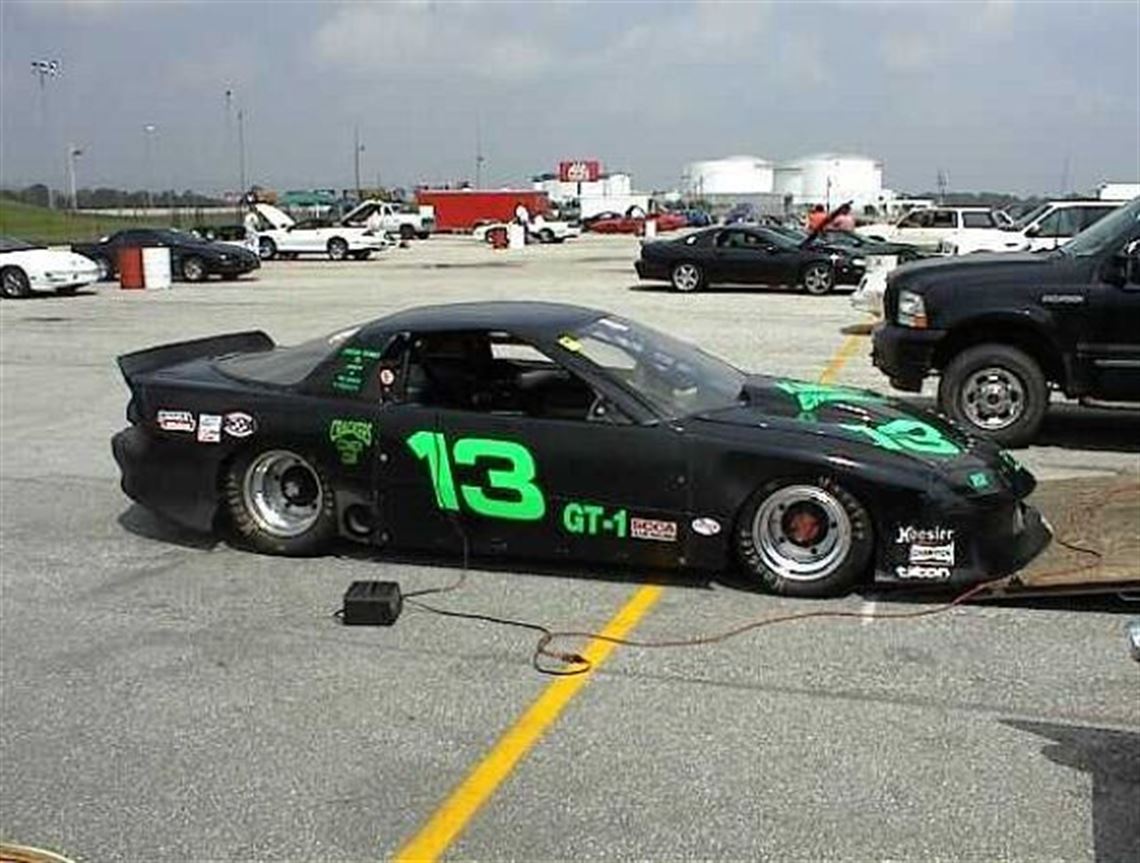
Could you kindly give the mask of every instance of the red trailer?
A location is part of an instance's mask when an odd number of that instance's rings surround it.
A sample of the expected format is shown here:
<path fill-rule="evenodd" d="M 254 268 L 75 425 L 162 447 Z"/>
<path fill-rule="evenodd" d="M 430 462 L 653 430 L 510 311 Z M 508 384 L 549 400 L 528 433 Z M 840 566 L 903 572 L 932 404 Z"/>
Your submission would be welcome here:
<path fill-rule="evenodd" d="M 416 192 L 417 205 L 430 205 L 435 209 L 435 230 L 448 231 L 469 231 L 481 222 L 513 220 L 517 205 L 521 202 L 532 216 L 539 214 L 549 215 L 550 203 L 546 192 L 530 190 L 421 189 Z"/>

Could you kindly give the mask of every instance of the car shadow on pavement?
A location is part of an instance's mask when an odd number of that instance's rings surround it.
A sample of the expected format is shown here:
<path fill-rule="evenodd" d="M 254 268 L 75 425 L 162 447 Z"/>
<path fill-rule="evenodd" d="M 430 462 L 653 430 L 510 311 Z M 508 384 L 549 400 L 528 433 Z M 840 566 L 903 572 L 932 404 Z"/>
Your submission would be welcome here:
<path fill-rule="evenodd" d="M 701 294 L 802 294 L 808 296 L 795 286 L 787 285 L 769 285 L 754 284 L 750 285 L 715 285 L 703 287 L 694 293 Z M 643 292 L 678 293 L 668 282 L 640 282 L 628 286 L 629 291 Z M 854 292 L 855 286 L 847 285 L 838 285 L 827 296 L 832 296 Z"/>
<path fill-rule="evenodd" d="M 1055 403 L 1049 409 L 1034 445 L 1083 450 L 1105 450 L 1123 452 L 1140 452 L 1140 411 L 1110 410 L 1087 407 L 1068 403 Z M 936 400 L 926 397 L 901 397 L 902 401 L 917 408 L 937 411 Z"/>
<path fill-rule="evenodd" d="M 116 519 L 122 528 L 135 535 L 196 550 L 211 550 L 221 542 L 217 535 L 205 534 L 183 527 L 161 517 L 137 504 L 133 504 Z"/>
<path fill-rule="evenodd" d="M 1099 863 L 1140 859 L 1140 733 L 1101 728 L 1016 720 L 1002 720 L 1003 725 L 1033 734 L 1050 741 L 1041 748 L 1040 754 L 1055 764 L 1089 774 L 1091 781 L 1092 830 L 1094 859 Z M 1122 641 L 1121 664 L 1130 663 L 1125 655 Z"/>

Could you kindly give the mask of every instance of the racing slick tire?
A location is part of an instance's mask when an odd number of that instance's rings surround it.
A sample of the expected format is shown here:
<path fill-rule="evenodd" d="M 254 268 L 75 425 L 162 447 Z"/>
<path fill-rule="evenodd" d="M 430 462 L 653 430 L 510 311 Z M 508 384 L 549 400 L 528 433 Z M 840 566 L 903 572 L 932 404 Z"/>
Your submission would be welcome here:
<path fill-rule="evenodd" d="M 316 460 L 284 447 L 263 447 L 246 449 L 229 463 L 223 478 L 223 498 L 236 540 L 262 553 L 289 556 L 309 556 L 321 552 L 336 535 L 336 502 L 332 486 Z"/>
<path fill-rule="evenodd" d="M 30 282 L 24 270 L 16 266 L 8 266 L 0 270 L 0 293 L 3 297 L 11 299 L 26 298 L 31 294 Z"/>
<path fill-rule="evenodd" d="M 830 293 L 834 285 L 834 274 L 832 269 L 828 264 L 817 262 L 810 264 L 803 269 L 800 279 L 800 284 L 809 295 L 820 296 Z"/>
<path fill-rule="evenodd" d="M 405 241 L 410 241 L 416 237 L 416 232 L 414 227 L 409 224 L 400 224 L 399 234 L 400 238 Z"/>
<path fill-rule="evenodd" d="M 205 280 L 209 276 L 205 263 L 200 257 L 194 256 L 190 256 L 183 260 L 180 268 L 183 279 L 188 282 L 200 282 Z"/>
<path fill-rule="evenodd" d="M 332 237 L 327 244 L 327 253 L 330 260 L 337 261 L 344 261 L 348 255 L 348 243 L 343 239 L 339 237 Z"/>
<path fill-rule="evenodd" d="M 769 592 L 790 597 L 821 597 L 847 593 L 864 578 L 874 549 L 873 525 L 869 514 L 854 496 L 827 477 L 809 480 L 785 479 L 769 483 L 757 490 L 744 505 L 736 526 L 735 543 L 738 557 L 747 574 L 755 579 Z"/>
<path fill-rule="evenodd" d="M 685 293 L 698 291 L 705 286 L 705 273 L 699 265 L 691 262 L 680 262 L 673 267 L 670 276 L 671 284 L 676 291 Z"/>
<path fill-rule="evenodd" d="M 1006 447 L 1026 445 L 1034 439 L 1047 411 L 1049 395 L 1046 379 L 1038 362 L 1025 352 L 1007 345 L 988 343 L 968 348 L 953 358 L 944 369 L 939 383 L 938 404 L 943 413 L 970 431 L 989 438 Z"/>
<path fill-rule="evenodd" d="M 258 249 L 259 257 L 265 261 L 273 260 L 278 255 L 278 250 L 275 242 L 271 239 L 267 237 L 260 237 L 258 244 Z"/>

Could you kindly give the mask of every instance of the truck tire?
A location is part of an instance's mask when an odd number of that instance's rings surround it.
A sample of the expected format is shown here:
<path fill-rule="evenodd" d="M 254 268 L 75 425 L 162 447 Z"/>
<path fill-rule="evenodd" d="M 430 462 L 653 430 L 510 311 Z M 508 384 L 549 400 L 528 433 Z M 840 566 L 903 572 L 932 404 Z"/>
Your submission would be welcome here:
<path fill-rule="evenodd" d="M 939 385 L 938 402 L 942 411 L 969 431 L 992 439 L 1006 447 L 1026 445 L 1035 438 L 1046 412 L 1050 395 L 1046 380 L 1039 363 L 1025 352 L 1013 347 L 996 343 L 987 343 L 968 348 L 956 356 L 944 369 Z"/>
<path fill-rule="evenodd" d="M 409 224 L 401 224 L 399 231 L 400 238 L 405 241 L 410 241 L 416 237 L 416 232 L 414 227 Z"/>

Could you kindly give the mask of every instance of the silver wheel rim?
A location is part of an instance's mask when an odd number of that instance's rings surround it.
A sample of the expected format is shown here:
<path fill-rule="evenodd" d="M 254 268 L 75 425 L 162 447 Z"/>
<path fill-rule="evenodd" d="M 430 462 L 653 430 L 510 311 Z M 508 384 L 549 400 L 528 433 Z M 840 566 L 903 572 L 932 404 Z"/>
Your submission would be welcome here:
<path fill-rule="evenodd" d="M 961 391 L 960 402 L 963 413 L 971 423 L 980 428 L 992 431 L 1005 429 L 1017 422 L 1025 412 L 1026 404 L 1025 386 L 1021 379 L 1009 369 L 1001 367 L 986 367 L 970 375 Z"/>
<path fill-rule="evenodd" d="M 188 281 L 197 281 L 202 277 L 204 270 L 202 263 L 195 259 L 191 259 L 184 264 L 184 274 Z"/>
<path fill-rule="evenodd" d="M 7 270 L 3 272 L 2 281 L 2 286 L 4 295 L 12 298 L 20 297 L 23 291 L 23 283 L 18 273 L 13 270 Z"/>
<path fill-rule="evenodd" d="M 311 464 L 295 453 L 284 450 L 272 450 L 259 455 L 246 470 L 242 486 L 243 502 L 248 513 L 263 531 L 277 537 L 293 538 L 303 535 L 317 522 L 323 508 L 323 493 L 319 476 Z"/>
<path fill-rule="evenodd" d="M 331 259 L 336 260 L 341 260 L 347 255 L 347 246 L 343 242 L 334 240 L 329 243 L 328 251 Z"/>
<path fill-rule="evenodd" d="M 752 524 L 752 539 L 763 563 L 767 568 L 785 579 L 802 582 L 816 581 L 832 575 L 846 560 L 852 546 L 852 530 L 850 518 L 840 501 L 824 489 L 809 485 L 792 485 L 777 490 L 766 498 L 757 511 Z M 789 521 L 794 522 L 802 514 L 814 520 L 818 534 L 810 539 L 790 528 Z"/>
<path fill-rule="evenodd" d="M 673 280 L 674 285 L 679 291 L 689 292 L 694 290 L 699 286 L 700 278 L 699 270 L 693 264 L 681 264 L 674 269 Z"/>
<path fill-rule="evenodd" d="M 268 240 L 262 240 L 258 245 L 259 256 L 263 259 L 269 259 L 274 255 L 275 249 L 275 244 Z"/>
<path fill-rule="evenodd" d="M 805 274 L 804 281 L 804 285 L 807 291 L 811 293 L 824 293 L 830 288 L 830 276 L 829 272 L 825 267 L 810 267 Z"/>

